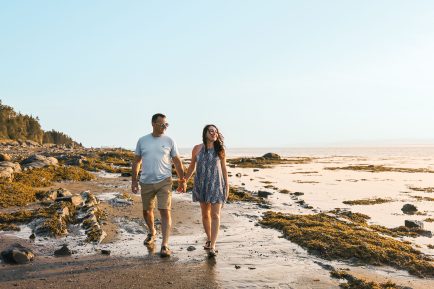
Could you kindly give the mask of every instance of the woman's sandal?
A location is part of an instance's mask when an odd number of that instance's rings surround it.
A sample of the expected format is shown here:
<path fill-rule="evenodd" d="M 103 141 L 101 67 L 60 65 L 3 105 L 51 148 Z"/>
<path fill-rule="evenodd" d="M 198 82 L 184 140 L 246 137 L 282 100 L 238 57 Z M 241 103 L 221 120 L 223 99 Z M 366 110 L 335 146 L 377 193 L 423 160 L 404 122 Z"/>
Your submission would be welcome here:
<path fill-rule="evenodd" d="M 208 252 L 208 257 L 211 258 L 216 257 L 218 252 L 218 251 L 212 248 L 210 248 L 210 250 Z"/>
<path fill-rule="evenodd" d="M 167 246 L 163 246 L 161 247 L 160 256 L 163 257 L 170 257 L 171 255 L 171 251 Z"/>
<path fill-rule="evenodd" d="M 209 241 L 206 241 L 205 246 L 203 247 L 206 251 L 207 250 L 211 249 L 211 241 L 207 240 Z"/>

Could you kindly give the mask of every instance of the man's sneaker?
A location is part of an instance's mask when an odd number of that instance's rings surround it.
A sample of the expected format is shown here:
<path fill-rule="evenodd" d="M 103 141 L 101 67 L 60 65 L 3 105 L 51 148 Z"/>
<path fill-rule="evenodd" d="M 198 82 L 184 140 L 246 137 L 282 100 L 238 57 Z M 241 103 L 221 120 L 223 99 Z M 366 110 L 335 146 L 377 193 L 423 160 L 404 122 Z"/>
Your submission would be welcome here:
<path fill-rule="evenodd" d="M 154 243 L 156 238 L 156 235 L 150 234 L 149 233 L 144 241 L 144 245 L 150 245 Z"/>

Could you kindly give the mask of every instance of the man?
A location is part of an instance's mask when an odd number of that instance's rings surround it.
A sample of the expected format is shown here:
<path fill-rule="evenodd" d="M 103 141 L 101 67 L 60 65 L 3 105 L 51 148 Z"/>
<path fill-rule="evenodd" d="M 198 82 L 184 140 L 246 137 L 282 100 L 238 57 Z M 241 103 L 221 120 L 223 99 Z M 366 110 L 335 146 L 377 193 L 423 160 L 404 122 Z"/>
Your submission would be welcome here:
<path fill-rule="evenodd" d="M 143 207 L 143 215 L 148 228 L 148 234 L 144 242 L 145 245 L 151 245 L 155 242 L 156 236 L 156 231 L 154 225 L 154 218 L 155 198 L 157 197 L 158 203 L 158 207 L 161 217 L 162 242 L 160 254 L 163 258 L 170 256 L 171 252 L 168 246 L 168 241 L 171 228 L 171 205 L 172 183 L 172 160 L 175 166 L 176 172 L 182 183 L 183 179 L 183 166 L 181 162 L 176 144 L 169 136 L 163 135 L 169 125 L 166 121 L 166 116 L 162 114 L 158 113 L 152 116 L 152 122 L 153 132 L 138 139 L 132 166 L 132 191 L 135 195 L 138 191 L 140 182 Z M 140 165 L 142 165 L 141 175 L 139 181 L 137 178 Z"/>

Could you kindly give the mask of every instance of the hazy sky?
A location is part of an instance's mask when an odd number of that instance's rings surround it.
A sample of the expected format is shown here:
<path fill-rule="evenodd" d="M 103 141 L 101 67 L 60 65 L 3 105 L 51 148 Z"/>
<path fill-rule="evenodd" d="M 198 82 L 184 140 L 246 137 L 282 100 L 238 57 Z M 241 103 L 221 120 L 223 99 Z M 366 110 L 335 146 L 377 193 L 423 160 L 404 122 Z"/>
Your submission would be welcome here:
<path fill-rule="evenodd" d="M 150 120 L 153 113 L 160 112 L 166 114 L 171 125 L 167 132 L 183 148 L 201 142 L 201 130 L 206 123 L 214 123 L 221 129 L 229 147 L 319 146 L 346 143 L 354 144 L 389 141 L 434 141 L 434 1 L 322 1 L 251 1 L 88 1 L 0 1 L 0 99 L 20 112 L 39 116 L 44 130 L 60 130 L 87 146 L 113 146 L 134 147 L 138 138 L 151 131 Z"/>

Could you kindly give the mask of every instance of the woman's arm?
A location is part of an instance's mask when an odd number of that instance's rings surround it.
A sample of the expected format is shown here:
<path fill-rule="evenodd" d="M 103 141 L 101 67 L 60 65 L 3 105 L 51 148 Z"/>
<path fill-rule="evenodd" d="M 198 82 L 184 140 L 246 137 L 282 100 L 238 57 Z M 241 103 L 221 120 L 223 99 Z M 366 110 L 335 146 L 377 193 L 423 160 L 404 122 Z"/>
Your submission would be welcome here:
<path fill-rule="evenodd" d="M 189 181 L 188 180 L 193 174 L 196 168 L 197 156 L 200 151 L 202 145 L 200 144 L 194 147 L 192 151 L 192 156 L 190 164 L 185 174 L 184 175 L 185 182 Z"/>
<path fill-rule="evenodd" d="M 229 187 L 228 176 L 226 162 L 226 157 L 225 155 L 222 159 L 221 157 L 221 163 L 222 171 L 225 183 L 226 191 L 225 199 L 227 200 L 229 195 Z"/>

